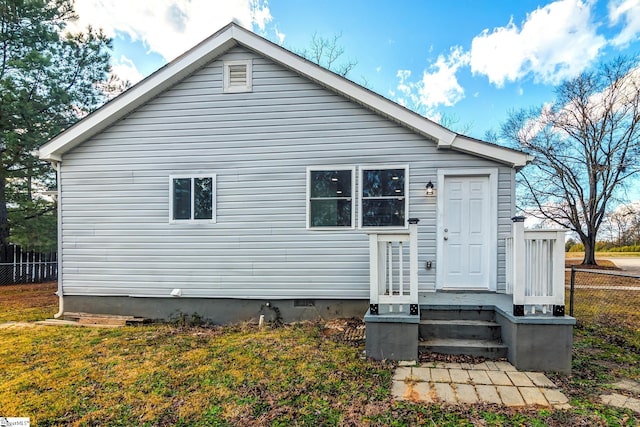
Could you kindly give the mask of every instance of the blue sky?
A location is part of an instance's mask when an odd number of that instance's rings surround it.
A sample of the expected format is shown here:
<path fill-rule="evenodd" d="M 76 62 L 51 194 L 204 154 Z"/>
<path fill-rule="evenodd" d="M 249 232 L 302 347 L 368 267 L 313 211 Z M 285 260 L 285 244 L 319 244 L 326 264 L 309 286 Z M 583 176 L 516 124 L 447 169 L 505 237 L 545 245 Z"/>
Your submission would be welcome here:
<path fill-rule="evenodd" d="M 395 1 L 343 0 L 305 1 L 299 0 L 162 0 L 77 0 L 78 27 L 89 25 L 102 28 L 114 38 L 114 68 L 118 74 L 134 82 L 154 71 L 232 20 L 292 50 L 300 50 L 308 45 L 314 33 L 327 38 L 341 33 L 340 43 L 345 49 L 344 58 L 357 60 L 357 65 L 350 74 L 350 78 L 435 120 L 443 120 L 454 129 L 482 139 L 488 130 L 498 129 L 510 110 L 542 104 L 553 99 L 553 86 L 600 62 L 609 60 L 621 54 L 636 54 L 640 52 L 640 0 L 558 1 L 509 0 Z"/>

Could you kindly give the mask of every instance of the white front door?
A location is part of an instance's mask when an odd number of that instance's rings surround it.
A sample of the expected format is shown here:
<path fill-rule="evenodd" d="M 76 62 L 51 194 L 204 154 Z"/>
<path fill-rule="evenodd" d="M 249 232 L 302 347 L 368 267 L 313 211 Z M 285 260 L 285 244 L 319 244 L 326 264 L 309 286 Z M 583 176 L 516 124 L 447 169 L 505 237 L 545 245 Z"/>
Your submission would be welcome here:
<path fill-rule="evenodd" d="M 492 263 L 495 259 L 496 249 L 492 235 L 495 229 L 492 225 L 496 220 L 494 215 L 490 176 L 445 176 L 440 201 L 442 203 L 438 236 L 440 240 L 440 269 L 438 288 L 458 290 L 466 289 L 475 290 L 488 290 L 494 288 Z"/>

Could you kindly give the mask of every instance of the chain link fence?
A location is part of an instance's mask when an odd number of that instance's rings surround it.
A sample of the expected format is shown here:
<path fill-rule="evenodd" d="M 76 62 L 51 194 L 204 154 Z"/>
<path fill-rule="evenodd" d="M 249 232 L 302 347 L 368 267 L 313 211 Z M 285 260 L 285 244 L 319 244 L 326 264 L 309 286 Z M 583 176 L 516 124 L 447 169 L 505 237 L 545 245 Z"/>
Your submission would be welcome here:
<path fill-rule="evenodd" d="M 45 253 L 24 249 L 16 245 L 0 245 L 0 285 L 7 285 L 29 283 L 38 283 L 56 280 L 58 272 L 57 254 L 55 252 Z"/>
<path fill-rule="evenodd" d="M 566 279 L 569 314 L 576 318 L 578 322 L 602 322 L 613 323 L 640 328 L 640 276 L 615 271 L 580 269 L 573 267 L 567 274 Z"/>

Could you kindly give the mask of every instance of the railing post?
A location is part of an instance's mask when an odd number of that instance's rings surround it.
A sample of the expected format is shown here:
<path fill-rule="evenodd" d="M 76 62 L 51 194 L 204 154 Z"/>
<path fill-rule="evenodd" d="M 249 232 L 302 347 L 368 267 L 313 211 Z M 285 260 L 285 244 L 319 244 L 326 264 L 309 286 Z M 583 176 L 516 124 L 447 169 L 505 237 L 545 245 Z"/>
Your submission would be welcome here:
<path fill-rule="evenodd" d="M 369 234 L 370 254 L 370 314 L 375 315 L 379 314 L 379 276 L 378 263 L 379 259 L 378 250 L 378 234 Z"/>
<path fill-rule="evenodd" d="M 555 301 L 553 308 L 553 316 L 565 316 L 565 280 L 564 276 L 565 266 L 565 244 L 564 239 L 565 231 L 563 230 L 557 232 L 553 250 L 553 293 Z"/>
<path fill-rule="evenodd" d="M 512 244 L 513 252 L 512 276 L 513 294 L 513 316 L 524 316 L 525 294 L 525 252 L 524 223 L 525 217 L 521 216 L 516 216 L 512 218 L 512 234 L 513 240 Z"/>
<path fill-rule="evenodd" d="M 409 229 L 410 237 L 409 235 L 410 261 L 410 296 L 416 300 L 410 304 L 410 314 L 415 315 L 419 315 L 418 294 L 418 225 L 419 219 L 415 218 L 409 218 Z"/>

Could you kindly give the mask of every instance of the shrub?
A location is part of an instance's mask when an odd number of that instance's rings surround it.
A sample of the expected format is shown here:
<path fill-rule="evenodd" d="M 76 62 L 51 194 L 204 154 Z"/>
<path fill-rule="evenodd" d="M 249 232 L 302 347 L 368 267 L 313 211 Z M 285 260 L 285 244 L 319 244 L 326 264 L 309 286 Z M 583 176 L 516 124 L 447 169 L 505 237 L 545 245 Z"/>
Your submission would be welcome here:
<path fill-rule="evenodd" d="M 584 245 L 581 243 L 577 243 L 575 244 L 569 248 L 568 252 L 584 252 Z"/>
<path fill-rule="evenodd" d="M 608 250 L 611 252 L 640 252 L 640 245 L 628 245 L 630 246 L 615 247 Z"/>

